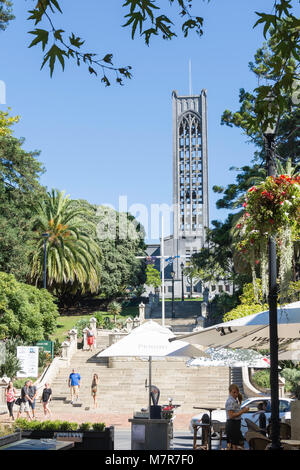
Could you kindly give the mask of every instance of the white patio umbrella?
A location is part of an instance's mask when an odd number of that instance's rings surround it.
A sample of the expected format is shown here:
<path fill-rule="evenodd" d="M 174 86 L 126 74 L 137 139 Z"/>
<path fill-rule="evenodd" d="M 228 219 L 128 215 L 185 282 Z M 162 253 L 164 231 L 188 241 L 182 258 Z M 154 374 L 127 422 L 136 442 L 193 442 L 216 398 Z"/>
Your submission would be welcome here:
<path fill-rule="evenodd" d="M 140 326 L 132 330 L 132 332 L 97 355 L 99 357 L 149 357 L 149 416 L 150 418 L 151 395 L 151 369 L 152 357 L 177 356 L 185 356 L 192 357 L 207 356 L 199 347 L 192 346 L 187 342 L 176 340 L 175 335 L 167 328 L 160 325 L 152 320 L 144 323 Z M 173 338 L 173 342 L 168 341 Z"/>
<path fill-rule="evenodd" d="M 202 357 L 191 359 L 187 361 L 186 365 L 190 367 L 203 367 L 214 366 L 218 367 L 222 366 L 229 367 L 243 367 L 245 366 L 255 368 L 270 368 L 270 362 L 268 358 L 255 351 L 247 349 L 238 349 L 236 350 L 223 348 L 218 350 L 212 349 L 206 349 L 206 353 L 210 356 L 208 357 Z"/>
<path fill-rule="evenodd" d="M 215 325 L 208 328 L 178 337 L 179 340 L 185 340 L 192 344 L 199 344 L 208 348 L 221 348 L 228 347 L 232 348 L 257 349 L 266 349 L 269 345 L 269 310 L 258 313 Z M 300 339 L 300 302 L 296 302 L 277 309 L 278 325 L 278 335 L 279 347 L 293 341 Z"/>

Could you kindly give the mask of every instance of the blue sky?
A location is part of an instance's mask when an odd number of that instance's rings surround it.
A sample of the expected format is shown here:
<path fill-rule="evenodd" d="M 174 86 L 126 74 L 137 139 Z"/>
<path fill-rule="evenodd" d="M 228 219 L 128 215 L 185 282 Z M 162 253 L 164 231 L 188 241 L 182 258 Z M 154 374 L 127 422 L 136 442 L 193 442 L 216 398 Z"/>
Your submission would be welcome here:
<path fill-rule="evenodd" d="M 155 38 L 148 48 L 138 36 L 132 42 L 129 30 L 121 27 L 124 23 L 122 1 L 85 0 L 83 9 L 81 0 L 60 1 L 65 16 L 55 15 L 55 25 L 60 26 L 69 33 L 74 32 L 86 40 L 86 50 L 99 53 L 100 58 L 109 52 L 113 53 L 114 64 L 133 66 L 133 79 L 126 81 L 123 87 L 116 84 L 106 88 L 84 68 L 68 62 L 64 73 L 58 65 L 51 79 L 47 67 L 40 71 L 42 55 L 40 46 L 27 49 L 32 37 L 26 33 L 34 28 L 27 19 L 27 11 L 35 4 L 33 0 L 17 0 L 14 7 L 16 18 L 5 32 L 0 32 L 0 79 L 6 83 L 6 104 L 0 105 L 1 110 L 12 107 L 12 114 L 20 114 L 21 120 L 15 127 L 15 135 L 26 139 L 24 146 L 25 150 L 41 150 L 40 160 L 47 169 L 40 182 L 49 188 L 64 190 L 74 199 L 81 198 L 95 204 L 111 204 L 118 210 L 119 196 L 126 196 L 129 210 L 133 204 L 141 204 L 150 209 L 151 204 L 172 204 L 172 113 L 171 92 L 176 89 L 180 95 L 189 93 L 189 59 L 192 65 L 192 93 L 199 94 L 203 88 L 207 89 L 208 111 L 208 147 L 209 163 L 210 219 L 224 220 L 226 212 L 215 209 L 216 196 L 211 189 L 213 185 L 226 185 L 232 182 L 235 173 L 228 169 L 233 166 L 241 166 L 251 161 L 254 149 L 240 131 L 219 125 L 224 109 L 237 110 L 239 88 L 253 90 L 257 84 L 248 67 L 249 62 L 263 42 L 262 27 L 252 29 L 256 19 L 255 11 L 272 12 L 273 0 L 213 0 L 209 3 L 195 0 L 194 12 L 205 18 L 204 35 L 200 38 L 192 33 L 187 40 L 180 35 L 170 42 Z M 172 7 L 173 15 L 177 11 Z"/>

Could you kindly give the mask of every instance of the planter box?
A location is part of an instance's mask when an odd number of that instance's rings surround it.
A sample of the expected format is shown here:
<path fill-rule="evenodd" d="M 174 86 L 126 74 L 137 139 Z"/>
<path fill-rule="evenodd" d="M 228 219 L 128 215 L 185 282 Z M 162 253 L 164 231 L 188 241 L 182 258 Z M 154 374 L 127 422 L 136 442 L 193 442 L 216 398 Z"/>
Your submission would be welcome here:
<path fill-rule="evenodd" d="M 17 441 L 21 439 L 21 432 L 14 432 L 16 433 L 9 434 L 5 436 L 0 437 L 0 447 L 11 443 Z"/>
<path fill-rule="evenodd" d="M 89 431 L 83 432 L 82 442 L 75 442 L 75 447 L 74 445 L 75 450 L 114 450 L 114 426 L 112 426 L 107 428 L 103 431 Z"/>
<path fill-rule="evenodd" d="M 70 440 L 74 441 L 74 450 L 114 450 L 114 426 L 108 427 L 103 431 L 92 431 L 78 432 L 74 431 L 70 432 L 60 431 L 44 431 L 40 430 L 32 431 L 22 431 L 22 438 L 37 439 L 51 439 L 57 436 L 58 439 L 63 440 Z"/>

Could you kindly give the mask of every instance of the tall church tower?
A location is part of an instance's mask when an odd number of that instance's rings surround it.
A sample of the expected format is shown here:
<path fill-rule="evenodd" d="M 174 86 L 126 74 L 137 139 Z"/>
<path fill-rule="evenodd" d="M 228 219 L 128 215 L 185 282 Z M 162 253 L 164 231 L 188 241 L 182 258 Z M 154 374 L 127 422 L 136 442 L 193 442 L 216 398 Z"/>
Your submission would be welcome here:
<path fill-rule="evenodd" d="M 164 252 L 166 263 L 161 258 L 157 263 L 157 270 L 164 270 L 165 282 L 165 293 L 167 297 L 171 297 L 174 284 L 174 293 L 176 298 L 182 297 L 182 287 L 185 295 L 192 291 L 187 278 L 182 276 L 181 264 L 186 265 L 186 261 L 203 247 L 205 240 L 205 228 L 209 226 L 208 179 L 207 130 L 207 113 L 206 90 L 202 90 L 200 95 L 179 96 L 175 90 L 172 94 L 173 136 L 173 234 L 164 238 Z M 148 245 L 147 252 L 150 257 L 160 255 L 160 245 Z M 193 287 L 193 292 L 201 292 L 201 281 Z"/>
<path fill-rule="evenodd" d="M 178 96 L 176 91 L 172 92 L 173 115 L 173 202 L 174 206 L 173 241 L 173 249 L 174 255 L 183 255 L 187 257 L 202 248 L 205 241 L 205 229 L 209 224 L 208 181 L 207 129 L 207 113 L 206 90 L 202 90 L 200 95 Z M 181 258 L 177 263 L 177 277 L 179 274 L 178 270 L 179 264 L 185 259 Z"/>

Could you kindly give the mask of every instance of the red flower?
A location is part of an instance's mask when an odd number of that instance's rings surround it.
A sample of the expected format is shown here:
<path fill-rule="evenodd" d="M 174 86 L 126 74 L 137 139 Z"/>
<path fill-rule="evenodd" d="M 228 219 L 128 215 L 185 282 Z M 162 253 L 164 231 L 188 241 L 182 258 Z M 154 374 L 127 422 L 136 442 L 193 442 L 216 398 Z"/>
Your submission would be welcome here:
<path fill-rule="evenodd" d="M 241 225 L 240 223 L 236 225 L 236 228 L 240 229 L 242 227 L 242 223 Z"/>
<path fill-rule="evenodd" d="M 269 219 L 269 222 L 272 224 L 274 224 L 274 219 Z"/>
<path fill-rule="evenodd" d="M 247 203 L 245 201 L 243 204 L 243 207 L 246 207 L 247 205 Z"/>

